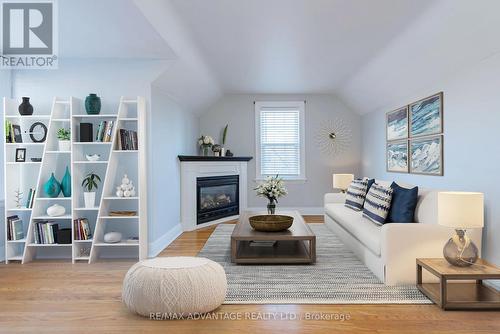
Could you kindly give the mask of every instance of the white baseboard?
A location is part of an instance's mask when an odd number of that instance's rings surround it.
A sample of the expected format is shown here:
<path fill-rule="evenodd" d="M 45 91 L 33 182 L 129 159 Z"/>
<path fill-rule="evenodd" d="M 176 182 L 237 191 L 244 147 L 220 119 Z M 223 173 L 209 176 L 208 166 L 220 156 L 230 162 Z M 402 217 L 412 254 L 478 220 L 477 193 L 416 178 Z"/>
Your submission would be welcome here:
<path fill-rule="evenodd" d="M 276 209 L 278 211 L 298 211 L 302 215 L 323 215 L 324 213 L 324 207 L 282 207 L 278 205 Z M 264 207 L 250 207 L 246 210 L 253 211 L 264 211 L 267 209 Z"/>
<path fill-rule="evenodd" d="M 4 262 L 5 260 L 5 245 L 1 244 L 3 245 L 0 245 L 1 249 L 0 247 L 0 262 Z"/>
<path fill-rule="evenodd" d="M 173 227 L 162 236 L 151 243 L 149 245 L 148 257 L 155 257 L 179 236 L 182 234 L 182 228 L 180 223 L 179 223 Z"/>

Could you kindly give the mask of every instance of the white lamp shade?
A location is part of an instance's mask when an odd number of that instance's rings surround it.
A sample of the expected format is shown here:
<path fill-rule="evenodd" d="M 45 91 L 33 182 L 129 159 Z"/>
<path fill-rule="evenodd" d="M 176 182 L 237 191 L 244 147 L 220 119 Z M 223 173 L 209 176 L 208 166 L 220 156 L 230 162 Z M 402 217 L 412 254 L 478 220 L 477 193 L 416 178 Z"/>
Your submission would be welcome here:
<path fill-rule="evenodd" d="M 354 178 L 354 174 L 333 174 L 333 188 L 340 189 L 347 189 Z"/>
<path fill-rule="evenodd" d="M 484 226 L 484 196 L 482 193 L 468 192 L 438 192 L 438 223 L 441 225 L 458 229 L 476 228 L 480 228 Z"/>

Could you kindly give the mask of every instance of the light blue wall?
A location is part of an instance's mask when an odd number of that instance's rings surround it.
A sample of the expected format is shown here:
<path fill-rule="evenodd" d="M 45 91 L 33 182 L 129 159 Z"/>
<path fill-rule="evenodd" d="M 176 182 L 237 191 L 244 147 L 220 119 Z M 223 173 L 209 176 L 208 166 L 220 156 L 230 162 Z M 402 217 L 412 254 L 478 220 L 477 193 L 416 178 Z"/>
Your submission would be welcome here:
<path fill-rule="evenodd" d="M 181 154 L 195 154 L 195 145 L 198 133 L 198 121 L 195 115 L 185 111 L 166 93 L 154 85 L 151 88 L 151 109 L 154 116 L 149 128 L 151 145 L 149 175 L 151 181 L 148 201 L 149 207 L 148 211 L 150 224 L 149 231 L 150 256 L 155 256 L 181 233 L 180 216 L 180 165 L 177 156 Z"/>
<path fill-rule="evenodd" d="M 499 174 L 500 168 L 500 55 L 497 55 L 486 59 L 473 67 L 457 72 L 454 76 L 446 79 L 433 81 L 424 89 L 418 92 L 408 92 L 407 99 L 395 101 L 382 110 L 375 111 L 362 117 L 363 149 L 362 170 L 364 175 L 387 180 L 396 180 L 425 187 L 447 190 L 468 191 L 479 191 L 485 193 L 485 227 L 483 235 L 483 257 L 496 264 L 500 265 L 500 178 Z M 444 177 L 391 173 L 387 173 L 385 165 L 385 111 L 394 109 L 439 91 L 444 91 Z"/>

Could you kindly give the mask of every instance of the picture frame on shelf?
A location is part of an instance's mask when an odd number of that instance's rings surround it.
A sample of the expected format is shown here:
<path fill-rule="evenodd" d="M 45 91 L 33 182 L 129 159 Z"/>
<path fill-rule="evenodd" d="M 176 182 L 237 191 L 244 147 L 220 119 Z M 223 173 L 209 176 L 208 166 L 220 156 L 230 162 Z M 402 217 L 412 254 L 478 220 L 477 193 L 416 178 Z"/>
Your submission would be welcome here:
<path fill-rule="evenodd" d="M 408 140 L 399 141 L 387 142 L 386 149 L 386 168 L 387 172 L 408 173 L 409 169 L 408 150 Z"/>
<path fill-rule="evenodd" d="M 15 161 L 18 162 L 25 162 L 26 160 L 26 148 L 17 148 L 16 150 L 15 157 Z"/>
<path fill-rule="evenodd" d="M 409 137 L 412 138 L 438 134 L 443 133 L 443 92 L 438 93 L 415 102 L 409 105 Z"/>
<path fill-rule="evenodd" d="M 14 142 L 17 143 L 21 143 L 23 142 L 22 138 L 22 134 L 20 125 L 14 125 L 13 123 L 12 127 L 14 136 Z"/>
<path fill-rule="evenodd" d="M 386 140 L 388 141 L 399 140 L 408 138 L 408 106 L 403 107 L 386 113 Z"/>
<path fill-rule="evenodd" d="M 443 135 L 428 136 L 410 140 L 409 146 L 410 152 L 410 173 L 415 174 L 442 176 L 444 171 L 443 164 L 444 161 L 443 156 Z"/>

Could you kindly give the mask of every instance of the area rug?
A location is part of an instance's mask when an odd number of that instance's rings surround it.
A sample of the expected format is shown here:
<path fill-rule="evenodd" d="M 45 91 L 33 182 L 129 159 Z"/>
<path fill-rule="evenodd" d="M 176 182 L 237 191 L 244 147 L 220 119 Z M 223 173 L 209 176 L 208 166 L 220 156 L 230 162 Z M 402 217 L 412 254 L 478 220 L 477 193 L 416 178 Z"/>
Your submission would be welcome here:
<path fill-rule="evenodd" d="M 312 265 L 238 265 L 231 263 L 230 246 L 230 236 L 235 225 L 227 224 L 221 224 L 215 229 L 198 256 L 205 257 L 217 262 L 223 266 L 226 272 L 228 284 L 228 289 L 225 304 L 428 304 L 432 303 L 414 285 L 398 286 L 385 286 L 341 241 L 338 237 L 323 224 L 309 224 L 317 237 L 317 262 Z"/>

